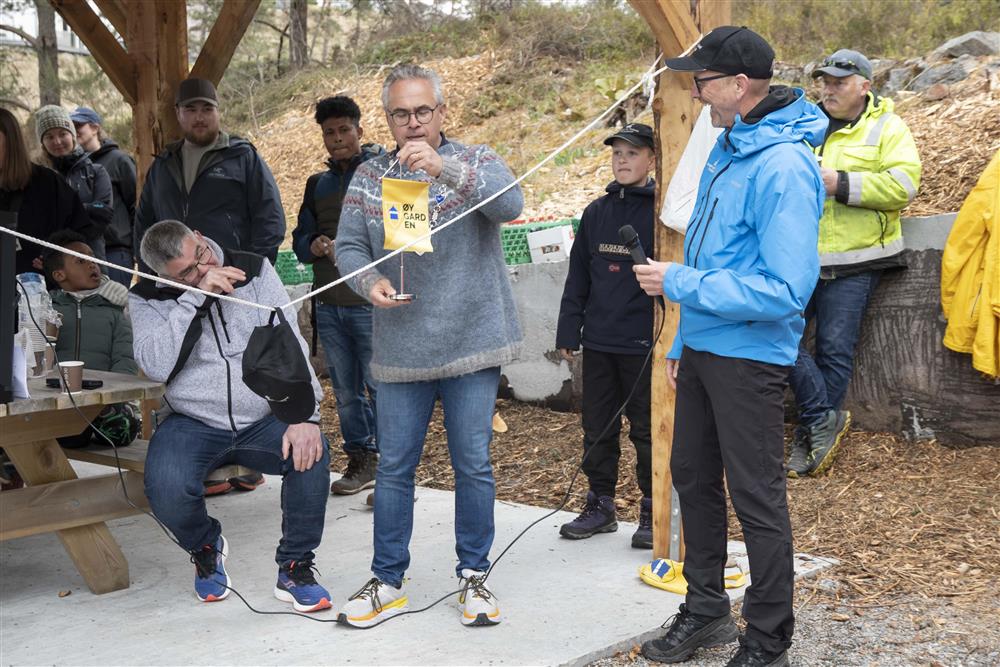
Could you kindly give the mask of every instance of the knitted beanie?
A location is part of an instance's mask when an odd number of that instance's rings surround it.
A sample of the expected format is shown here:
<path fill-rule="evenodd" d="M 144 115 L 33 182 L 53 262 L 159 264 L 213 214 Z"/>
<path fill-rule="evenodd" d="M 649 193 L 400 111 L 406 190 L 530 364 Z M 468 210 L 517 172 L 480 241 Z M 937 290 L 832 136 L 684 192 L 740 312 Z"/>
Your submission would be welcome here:
<path fill-rule="evenodd" d="M 68 112 L 60 106 L 54 105 L 46 105 L 35 112 L 35 123 L 37 136 L 40 144 L 44 135 L 48 130 L 56 128 L 61 128 L 65 129 L 75 136 L 75 128 Z"/>

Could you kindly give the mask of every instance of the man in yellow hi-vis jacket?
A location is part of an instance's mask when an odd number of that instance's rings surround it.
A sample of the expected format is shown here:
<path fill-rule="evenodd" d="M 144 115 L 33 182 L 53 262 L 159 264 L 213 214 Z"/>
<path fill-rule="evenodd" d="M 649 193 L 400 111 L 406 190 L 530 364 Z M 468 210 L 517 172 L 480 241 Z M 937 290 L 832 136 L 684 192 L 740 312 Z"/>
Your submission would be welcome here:
<path fill-rule="evenodd" d="M 802 344 L 790 381 L 801 413 L 787 469 L 788 476 L 817 475 L 827 470 L 849 425 L 850 414 L 840 408 L 852 375 L 855 350 L 865 309 L 883 270 L 905 266 L 901 256 L 904 247 L 899 213 L 917 194 L 922 169 L 916 146 L 906 123 L 893 112 L 893 102 L 871 91 L 872 67 L 869 60 L 859 52 L 843 49 L 829 56 L 813 73 L 813 78 L 822 78 L 821 108 L 831 118 L 825 141 L 817 151 L 827 196 L 819 228 L 820 279 L 805 314 L 816 323 L 815 352 L 811 355 Z"/>

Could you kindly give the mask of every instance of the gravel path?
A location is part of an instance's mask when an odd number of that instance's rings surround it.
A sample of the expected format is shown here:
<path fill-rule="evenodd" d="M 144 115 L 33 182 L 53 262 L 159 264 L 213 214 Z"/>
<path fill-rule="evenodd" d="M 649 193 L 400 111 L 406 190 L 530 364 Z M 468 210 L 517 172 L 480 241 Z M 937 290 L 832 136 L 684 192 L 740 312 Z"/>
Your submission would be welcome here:
<path fill-rule="evenodd" d="M 809 600 L 797 613 L 795 639 L 790 655 L 791 665 L 798 667 L 828 666 L 845 667 L 995 667 L 1000 664 L 1000 594 L 995 593 L 972 601 L 963 601 L 960 605 L 947 598 L 923 598 L 911 595 L 888 602 L 889 606 L 856 608 L 849 601 Z M 681 664 L 692 667 L 716 667 L 725 665 L 734 646 L 699 651 L 692 660 Z M 590 663 L 594 667 L 642 667 L 660 664 L 644 660 L 636 647 L 629 653 Z M 801 605 L 812 592 L 800 586 L 795 600 Z"/>

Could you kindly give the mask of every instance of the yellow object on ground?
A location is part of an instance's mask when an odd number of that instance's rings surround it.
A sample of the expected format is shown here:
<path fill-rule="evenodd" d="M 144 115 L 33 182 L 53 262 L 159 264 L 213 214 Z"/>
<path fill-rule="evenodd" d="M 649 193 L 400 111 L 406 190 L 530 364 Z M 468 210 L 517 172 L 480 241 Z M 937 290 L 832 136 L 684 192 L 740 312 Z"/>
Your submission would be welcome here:
<path fill-rule="evenodd" d="M 683 563 L 667 559 L 655 559 L 649 564 L 641 566 L 639 570 L 640 579 L 648 585 L 680 595 L 687 595 L 687 582 L 683 575 Z M 747 583 L 744 572 L 738 571 L 724 576 L 724 584 L 726 589 L 743 587 Z"/>
<path fill-rule="evenodd" d="M 506 423 L 500 415 L 499 412 L 496 412 L 493 417 L 492 422 L 492 431 L 499 433 L 505 433 L 508 431 L 508 427 Z"/>
<path fill-rule="evenodd" d="M 957 352 L 972 354 L 973 368 L 993 378 L 1000 378 L 1000 150 L 994 156 L 961 207 L 950 233 L 942 257 L 941 294 L 942 309 L 948 322 L 943 341 L 945 346 Z"/>

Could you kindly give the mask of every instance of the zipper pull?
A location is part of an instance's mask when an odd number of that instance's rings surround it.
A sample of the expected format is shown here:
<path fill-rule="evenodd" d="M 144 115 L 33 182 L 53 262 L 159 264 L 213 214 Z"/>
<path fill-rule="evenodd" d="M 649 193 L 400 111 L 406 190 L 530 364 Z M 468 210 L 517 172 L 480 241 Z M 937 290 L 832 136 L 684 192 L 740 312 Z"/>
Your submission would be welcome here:
<path fill-rule="evenodd" d="M 619 192 L 619 199 L 623 200 L 625 196 L 625 190 L 623 187 Z"/>

